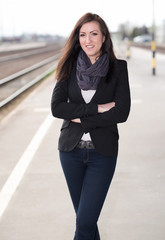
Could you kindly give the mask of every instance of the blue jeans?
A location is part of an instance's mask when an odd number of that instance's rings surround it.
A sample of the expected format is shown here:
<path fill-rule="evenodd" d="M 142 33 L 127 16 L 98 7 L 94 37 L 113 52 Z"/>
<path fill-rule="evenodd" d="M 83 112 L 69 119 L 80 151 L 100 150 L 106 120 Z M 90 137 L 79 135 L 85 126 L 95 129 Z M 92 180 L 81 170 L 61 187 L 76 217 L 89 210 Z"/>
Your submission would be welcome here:
<path fill-rule="evenodd" d="M 62 166 L 69 190 L 73 204 L 76 214 L 76 229 L 75 233 L 74 240 L 100 240 L 99 231 L 98 232 L 97 222 L 105 199 L 115 170 L 116 162 L 116 157 L 103 156 L 94 149 L 82 149 L 76 148 L 70 152 L 66 152 L 60 151 L 60 159 Z"/>

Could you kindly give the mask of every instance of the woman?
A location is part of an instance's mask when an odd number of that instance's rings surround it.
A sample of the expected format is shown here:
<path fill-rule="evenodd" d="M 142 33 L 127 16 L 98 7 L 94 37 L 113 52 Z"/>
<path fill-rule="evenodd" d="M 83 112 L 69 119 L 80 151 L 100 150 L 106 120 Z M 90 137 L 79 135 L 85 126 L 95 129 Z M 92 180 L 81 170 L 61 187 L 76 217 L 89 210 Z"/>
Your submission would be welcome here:
<path fill-rule="evenodd" d="M 118 133 L 117 124 L 126 121 L 130 110 L 130 94 L 126 62 L 123 60 L 117 60 L 113 51 L 113 47 L 109 31 L 105 23 L 102 18 L 95 14 L 87 13 L 79 19 L 72 32 L 64 48 L 64 53 L 58 63 L 56 74 L 57 82 L 53 92 L 51 106 L 53 116 L 64 120 L 61 130 L 59 141 L 59 151 L 60 159 L 67 183 L 76 214 L 76 228 L 74 240 L 99 240 L 100 238 L 97 223 L 102 207 L 114 173 L 115 169 L 118 151 Z"/>

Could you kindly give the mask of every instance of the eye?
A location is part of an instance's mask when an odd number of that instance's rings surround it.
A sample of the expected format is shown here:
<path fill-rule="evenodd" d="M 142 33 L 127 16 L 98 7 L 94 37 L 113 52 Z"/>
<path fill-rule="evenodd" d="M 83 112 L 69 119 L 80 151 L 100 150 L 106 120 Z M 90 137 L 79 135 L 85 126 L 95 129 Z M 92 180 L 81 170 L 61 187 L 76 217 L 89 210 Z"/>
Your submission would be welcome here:
<path fill-rule="evenodd" d="M 82 33 L 78 36 L 83 37 L 86 35 L 83 33 Z"/>
<path fill-rule="evenodd" d="M 95 32 L 91 34 L 94 36 L 97 36 L 99 34 Z"/>

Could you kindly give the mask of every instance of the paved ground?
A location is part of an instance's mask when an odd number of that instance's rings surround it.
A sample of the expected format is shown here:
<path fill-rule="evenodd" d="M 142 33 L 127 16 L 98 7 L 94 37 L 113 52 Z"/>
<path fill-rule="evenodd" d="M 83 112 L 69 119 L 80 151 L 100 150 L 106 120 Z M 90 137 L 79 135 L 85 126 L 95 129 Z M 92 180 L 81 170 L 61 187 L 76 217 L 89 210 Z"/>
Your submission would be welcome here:
<path fill-rule="evenodd" d="M 21 103 L 21 105 L 4 120 L 0 124 L 0 187 L 1 191 L 0 196 L 0 240 L 43 240 L 47 239 L 52 240 L 69 240 L 73 239 L 75 220 L 74 212 L 59 161 L 57 147 L 57 142 L 61 120 L 53 119 L 50 115 L 50 100 L 54 82 L 53 77 L 49 77 L 43 84 Z M 99 221 L 99 226 L 102 240 L 165 240 L 165 212 L 164 208 L 165 196 L 165 190 L 164 186 L 165 178 L 165 149 L 164 145 L 165 141 L 165 109 L 164 105 L 165 101 L 165 72 L 164 67 L 165 55 L 157 55 L 157 76 L 151 76 L 151 53 L 147 51 L 134 48 L 131 51 L 131 58 L 128 62 L 132 100 L 132 104 L 131 113 L 129 119 L 126 123 L 119 126 L 120 130 L 120 148 L 117 169 L 103 209 Z"/>

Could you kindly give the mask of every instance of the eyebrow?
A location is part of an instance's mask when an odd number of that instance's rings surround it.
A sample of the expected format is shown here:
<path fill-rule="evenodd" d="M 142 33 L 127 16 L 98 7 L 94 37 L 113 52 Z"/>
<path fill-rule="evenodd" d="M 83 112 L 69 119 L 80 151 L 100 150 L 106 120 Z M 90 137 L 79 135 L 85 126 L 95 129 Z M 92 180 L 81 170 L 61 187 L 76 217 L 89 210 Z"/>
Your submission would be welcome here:
<path fill-rule="evenodd" d="M 91 31 L 89 32 L 91 33 L 96 31 L 99 32 L 98 30 L 93 30 Z M 81 31 L 80 33 L 86 33 L 82 31 Z"/>

